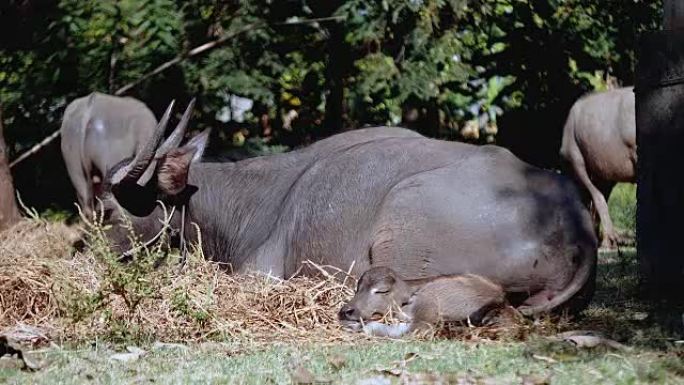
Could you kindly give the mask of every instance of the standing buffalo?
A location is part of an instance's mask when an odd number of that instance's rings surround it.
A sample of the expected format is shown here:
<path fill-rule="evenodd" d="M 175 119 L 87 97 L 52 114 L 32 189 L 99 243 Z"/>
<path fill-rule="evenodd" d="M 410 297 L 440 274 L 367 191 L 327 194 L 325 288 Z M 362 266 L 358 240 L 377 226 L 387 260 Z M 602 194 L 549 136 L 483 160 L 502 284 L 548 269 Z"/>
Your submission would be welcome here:
<path fill-rule="evenodd" d="M 617 182 L 635 182 L 637 157 L 636 144 L 635 99 L 632 87 L 588 95 L 578 100 L 571 109 L 564 128 L 560 155 L 580 183 L 587 189 L 604 230 L 604 245 L 615 246 L 618 238 L 609 214 L 607 202 L 611 192 Z"/>
<path fill-rule="evenodd" d="M 380 127 L 350 131 L 330 137 L 301 150 L 231 163 L 206 163 L 198 161 L 207 141 L 206 132 L 178 148 L 185 125 L 182 121 L 167 140 L 159 146 L 170 111 L 170 106 L 149 143 L 132 161 L 119 163 L 107 176 L 102 208 L 107 224 L 119 224 L 124 210 L 129 212 L 133 228 L 143 241 L 153 240 L 162 227 L 163 210 L 155 201 L 178 208 L 168 221 L 172 227 L 180 227 L 182 207 L 186 207 L 185 228 L 196 222 L 200 231 L 203 251 L 210 258 L 231 264 L 236 271 L 255 270 L 281 277 L 291 277 L 305 260 L 347 269 L 354 261 L 356 272 L 362 272 L 373 266 L 387 266 L 410 279 L 448 274 L 480 274 L 502 285 L 506 291 L 529 294 L 522 308 L 526 314 L 547 311 L 567 302 L 582 307 L 593 293 L 597 243 L 590 215 L 572 181 L 561 175 L 529 166 L 504 149 L 493 146 L 479 146 L 429 139 L 402 128 Z M 126 228 L 111 226 L 108 235 L 121 251 L 131 249 Z M 198 239 L 196 231 L 187 231 L 190 243 Z"/>
<path fill-rule="evenodd" d="M 61 128 L 61 147 L 67 170 L 76 191 L 78 201 L 87 216 L 92 212 L 94 198 L 100 194 L 102 178 L 110 168 L 124 159 L 132 157 L 150 138 L 157 123 L 154 115 L 141 101 L 128 97 L 117 97 L 95 92 L 72 101 L 66 108 Z"/>

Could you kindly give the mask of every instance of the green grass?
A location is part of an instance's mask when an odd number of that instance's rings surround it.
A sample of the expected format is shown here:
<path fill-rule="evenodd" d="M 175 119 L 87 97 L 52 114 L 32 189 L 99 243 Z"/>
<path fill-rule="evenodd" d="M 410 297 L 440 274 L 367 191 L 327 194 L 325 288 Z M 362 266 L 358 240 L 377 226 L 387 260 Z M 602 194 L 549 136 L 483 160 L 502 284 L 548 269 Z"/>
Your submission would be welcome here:
<path fill-rule="evenodd" d="M 379 370 L 397 369 L 405 357 L 416 354 L 416 358 L 405 364 L 406 371 L 413 373 L 469 374 L 493 380 L 497 384 L 520 384 L 523 376 L 549 377 L 552 384 L 684 384 L 684 347 L 674 341 L 681 338 L 681 315 L 684 309 L 638 300 L 635 251 L 626 249 L 621 259 L 614 253 L 602 253 L 598 274 L 596 295 L 590 307 L 571 328 L 597 330 L 632 347 L 631 351 L 608 351 L 603 348 L 584 350 L 532 336 L 527 342 L 508 342 L 443 340 L 427 342 L 378 340 L 360 345 L 295 345 L 282 340 L 266 348 L 259 348 L 228 342 L 220 346 L 193 345 L 186 351 L 155 351 L 149 346 L 142 346 L 151 352 L 137 361 L 126 363 L 112 361 L 113 345 L 84 346 L 70 349 L 52 349 L 42 354 L 49 364 L 43 369 L 33 373 L 10 369 L 0 369 L 0 383 L 23 384 L 118 384 L 141 383 L 188 384 L 223 383 L 234 384 L 292 384 L 290 374 L 293 363 L 298 362 L 321 378 L 332 380 L 334 384 L 355 384 L 360 380 L 384 375 Z M 337 371 L 330 362 L 330 357 L 343 356 L 345 365 Z M 395 385 L 400 383 L 397 377 L 388 375 L 383 378 Z"/>
<path fill-rule="evenodd" d="M 574 354 L 552 355 L 543 344 L 499 343 L 483 343 L 479 344 L 455 341 L 421 342 L 400 342 L 384 341 L 368 345 L 319 347 L 309 346 L 281 346 L 250 354 L 229 354 L 226 350 L 204 351 L 199 345 L 186 351 L 167 352 L 152 352 L 135 362 L 123 363 L 110 360 L 110 350 L 54 351 L 44 355 L 52 362 L 48 368 L 35 373 L 17 372 L 9 379 L 9 383 L 26 384 L 40 383 L 55 384 L 80 384 L 93 382 L 107 384 L 146 383 L 183 384 L 223 383 L 248 384 L 289 384 L 292 362 L 299 362 L 321 379 L 328 379 L 337 384 L 352 384 L 364 379 L 381 375 L 380 370 L 396 369 L 405 357 L 417 354 L 416 358 L 406 364 L 406 371 L 413 373 L 438 373 L 471 374 L 494 380 L 498 383 L 520 383 L 520 376 L 531 375 L 551 378 L 553 384 L 596 384 L 603 383 L 626 384 L 648 383 L 667 384 L 684 383 L 684 364 L 673 354 L 665 355 L 661 353 L 643 350 L 634 353 L 578 352 Z M 343 356 L 345 365 L 337 371 L 330 362 L 330 357 Z M 535 357 L 556 357 L 559 362 L 551 363 Z M 398 379 L 388 375 L 395 384 Z"/>
<path fill-rule="evenodd" d="M 621 183 L 614 188 L 609 199 L 609 213 L 617 229 L 629 236 L 634 237 L 636 229 L 636 185 L 633 184 Z"/>

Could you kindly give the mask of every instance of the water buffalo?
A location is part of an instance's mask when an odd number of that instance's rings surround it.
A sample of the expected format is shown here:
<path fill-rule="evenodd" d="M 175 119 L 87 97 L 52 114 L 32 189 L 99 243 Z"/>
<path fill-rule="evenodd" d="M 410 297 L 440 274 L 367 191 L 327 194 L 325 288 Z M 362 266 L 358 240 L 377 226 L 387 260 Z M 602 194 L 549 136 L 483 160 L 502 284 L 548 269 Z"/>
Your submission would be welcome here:
<path fill-rule="evenodd" d="M 591 94 L 579 99 L 570 110 L 564 129 L 560 154 L 565 166 L 588 191 L 603 228 L 605 246 L 615 246 L 617 242 L 617 235 L 610 217 L 607 202 L 611 192 L 617 182 L 635 182 L 637 157 L 636 144 L 635 98 L 632 87 Z"/>
<path fill-rule="evenodd" d="M 441 322 L 463 321 L 468 320 L 474 323 L 480 323 L 491 311 L 503 307 L 505 300 L 505 294 L 502 287 L 484 277 L 472 274 L 443 276 L 413 280 L 406 280 L 390 268 L 377 266 L 367 271 L 360 277 L 354 297 L 340 309 L 339 318 L 342 324 L 353 330 L 362 329 L 371 335 L 398 337 L 415 331 L 428 330 Z M 372 322 L 383 319 L 389 312 L 403 322 L 398 325 L 376 324 Z"/>
<path fill-rule="evenodd" d="M 473 273 L 486 276 L 501 284 L 508 292 L 527 293 L 526 314 L 547 311 L 567 302 L 584 305 L 593 291 L 597 246 L 591 218 L 570 178 L 528 165 L 503 148 L 433 140 L 398 127 L 379 127 L 356 130 L 334 135 L 298 151 L 228 163 L 207 163 L 199 160 L 207 141 L 206 133 L 191 139 L 185 146 L 177 146 L 185 126 L 179 124 L 169 138 L 160 145 L 170 106 L 151 141 L 132 160 L 121 162 L 107 175 L 102 209 L 109 224 L 119 223 L 124 210 L 129 213 L 134 230 L 142 240 L 152 240 L 162 227 L 163 211 L 156 201 L 178 208 L 168 221 L 173 228 L 180 226 L 182 207 L 186 207 L 185 228 L 196 222 L 201 231 L 201 247 L 207 257 L 231 264 L 234 271 L 258 270 L 280 277 L 291 277 L 306 260 L 347 269 L 355 261 L 355 271 L 364 271 L 373 266 L 390 266 L 404 277 L 416 278 L 447 274 Z M 131 248 L 127 231 L 119 226 L 111 226 L 108 235 L 122 252 Z M 197 241 L 197 231 L 188 231 L 188 242 Z"/>
<path fill-rule="evenodd" d="M 100 194 L 102 178 L 110 168 L 124 159 L 131 157 L 149 140 L 157 123 L 154 115 L 141 101 L 128 97 L 117 97 L 95 92 L 87 96 L 76 99 L 66 107 L 61 127 L 61 149 L 68 173 L 75 189 L 79 203 L 87 216 L 92 212 L 94 198 Z"/>

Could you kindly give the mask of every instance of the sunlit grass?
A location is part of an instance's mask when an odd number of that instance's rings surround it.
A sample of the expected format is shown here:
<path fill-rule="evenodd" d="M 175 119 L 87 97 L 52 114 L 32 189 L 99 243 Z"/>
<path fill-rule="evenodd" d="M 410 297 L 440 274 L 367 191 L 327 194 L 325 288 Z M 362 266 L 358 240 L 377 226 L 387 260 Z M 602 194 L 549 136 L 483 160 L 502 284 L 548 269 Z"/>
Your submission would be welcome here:
<path fill-rule="evenodd" d="M 637 350 L 632 352 L 582 351 L 574 350 L 564 354 L 555 354 L 543 343 L 472 343 L 457 341 L 417 342 L 381 341 L 361 346 L 278 346 L 262 351 L 245 354 L 230 349 L 230 345 L 208 351 L 199 345 L 186 350 L 153 352 L 134 362 L 126 363 L 111 361 L 111 350 L 87 348 L 83 351 L 54 351 L 46 356 L 52 363 L 50 369 L 33 373 L 16 373 L 11 382 L 20 384 L 45 383 L 75 384 L 90 383 L 115 384 L 142 383 L 189 384 L 221 383 L 236 384 L 291 384 L 291 369 L 298 365 L 306 368 L 318 378 L 330 380 L 337 384 L 355 384 L 360 380 L 383 375 L 383 370 L 399 370 L 406 359 L 405 371 L 409 373 L 436 373 L 473 376 L 493 380 L 495 384 L 508 383 L 520 384 L 522 376 L 530 375 L 550 379 L 552 384 L 638 384 L 642 383 L 675 384 L 684 382 L 684 366 L 675 353 L 665 353 L 646 350 Z M 394 384 L 401 383 L 395 375 L 384 376 Z M 343 364 L 339 369 L 331 362 L 334 358 Z"/>
<path fill-rule="evenodd" d="M 636 185 L 632 184 L 621 183 L 616 186 L 612 192 L 608 203 L 610 215 L 617 229 L 629 236 L 633 237 L 635 235 L 636 227 Z"/>

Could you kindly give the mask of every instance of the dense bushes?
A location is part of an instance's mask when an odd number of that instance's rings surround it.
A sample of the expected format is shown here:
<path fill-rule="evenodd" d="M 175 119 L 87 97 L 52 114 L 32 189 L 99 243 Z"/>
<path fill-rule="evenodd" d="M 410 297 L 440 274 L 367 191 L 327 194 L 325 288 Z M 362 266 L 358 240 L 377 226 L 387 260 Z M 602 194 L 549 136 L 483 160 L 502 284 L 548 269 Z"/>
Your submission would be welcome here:
<path fill-rule="evenodd" d="M 554 167 L 564 116 L 577 96 L 592 89 L 605 87 L 609 79 L 632 83 L 635 39 L 640 31 L 659 27 L 660 4 L 647 0 L 372 0 L 293 1 L 121 0 L 114 2 L 56 0 L 52 1 L 11 1 L 0 6 L 0 23 L 4 33 L 0 41 L 0 103 L 5 111 L 6 134 L 14 156 L 57 128 L 66 102 L 94 90 L 111 92 L 165 62 L 197 46 L 237 31 L 244 31 L 212 51 L 185 61 L 133 88 L 130 94 L 144 100 L 158 115 L 173 97 L 183 104 L 191 95 L 199 97 L 193 128 L 214 127 L 214 153 L 245 143 L 258 150 L 275 143 L 294 147 L 343 129 L 371 124 L 403 124 L 431 136 L 480 142 L 498 141 L 534 163 Z M 56 145 L 14 169 L 16 183 L 30 204 L 45 208 L 47 201 L 69 206 L 72 196 Z M 231 109 L 235 96 L 249 98 L 248 104 Z M 50 197 L 32 192 L 52 190 Z"/>

